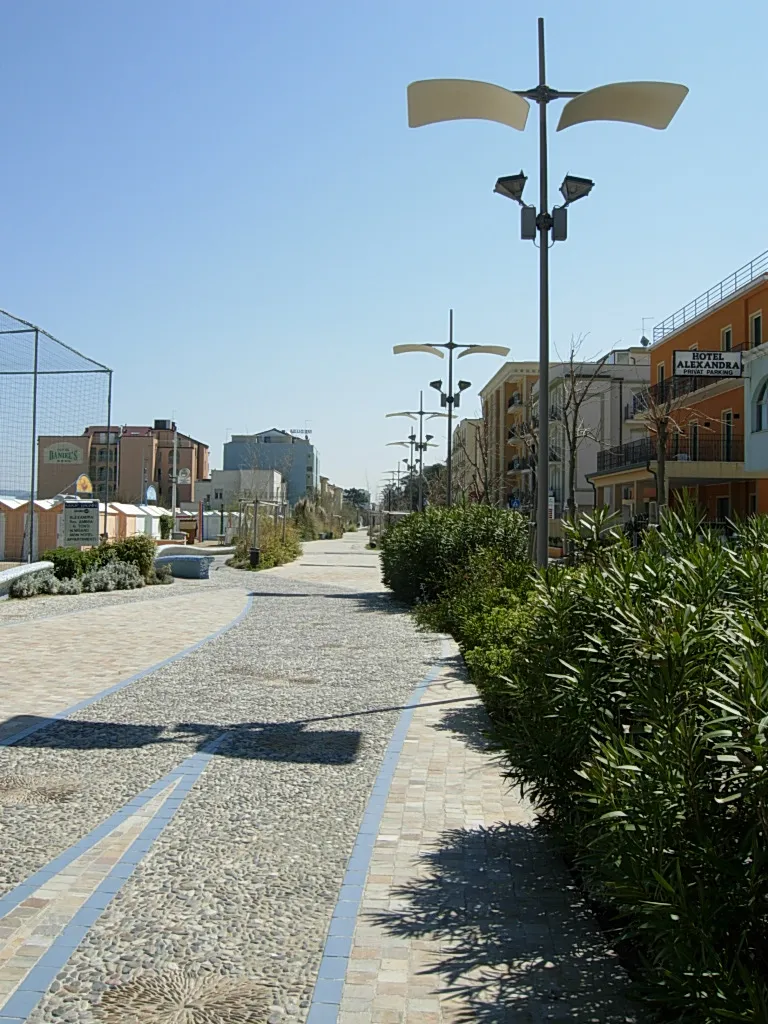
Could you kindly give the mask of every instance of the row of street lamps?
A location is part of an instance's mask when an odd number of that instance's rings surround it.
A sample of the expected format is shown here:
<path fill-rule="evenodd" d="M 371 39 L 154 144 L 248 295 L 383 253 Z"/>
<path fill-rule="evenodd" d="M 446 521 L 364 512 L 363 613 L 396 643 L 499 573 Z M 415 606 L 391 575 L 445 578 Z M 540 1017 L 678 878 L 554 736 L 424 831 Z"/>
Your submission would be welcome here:
<path fill-rule="evenodd" d="M 549 212 L 547 108 L 554 100 L 567 100 L 557 125 L 557 132 L 577 124 L 595 121 L 627 122 L 661 130 L 667 128 L 689 91 L 681 84 L 658 82 L 622 82 L 601 86 L 584 92 L 554 90 L 547 84 L 543 17 L 538 19 L 538 84 L 532 89 L 512 91 L 491 83 L 456 79 L 441 79 L 412 82 L 408 87 L 408 121 L 411 128 L 450 120 L 477 119 L 492 121 L 521 131 L 525 128 L 531 101 L 537 104 L 539 112 L 539 208 L 522 203 L 522 194 L 527 179 L 524 173 L 498 178 L 494 191 L 521 204 L 521 238 L 539 242 L 539 452 L 549 452 L 549 244 L 567 237 L 567 206 L 590 193 L 593 181 L 568 175 L 560 188 L 566 204 Z M 548 516 L 549 470 L 548 459 L 544 458 L 537 467 L 536 558 L 538 566 L 548 565 Z M 395 351 L 427 351 L 442 357 L 439 347 L 449 349 L 449 390 L 440 397 L 448 408 L 448 498 L 451 502 L 451 424 L 453 406 L 452 357 L 455 346 L 478 350 L 483 347 L 452 345 L 452 319 L 448 346 L 395 346 Z"/>

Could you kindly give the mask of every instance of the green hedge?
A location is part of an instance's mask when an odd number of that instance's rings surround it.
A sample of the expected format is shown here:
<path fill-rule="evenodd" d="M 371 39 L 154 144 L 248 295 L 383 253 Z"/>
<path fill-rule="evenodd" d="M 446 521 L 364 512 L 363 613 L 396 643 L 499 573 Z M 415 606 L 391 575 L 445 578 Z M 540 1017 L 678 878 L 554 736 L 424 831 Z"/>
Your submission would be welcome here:
<path fill-rule="evenodd" d="M 80 577 L 85 573 L 115 560 L 135 565 L 145 580 L 149 580 L 152 574 L 156 548 L 153 540 L 145 535 L 137 535 L 112 544 L 104 544 L 85 550 L 74 548 L 57 548 L 46 551 L 40 556 L 42 560 L 52 562 L 54 575 L 60 580 Z"/>
<path fill-rule="evenodd" d="M 438 599 L 417 611 L 422 623 L 454 632 L 491 716 L 494 740 L 508 778 L 531 796 L 578 869 L 585 888 L 615 930 L 614 940 L 631 942 L 638 964 L 637 989 L 665 1020 L 705 1024 L 729 1020 L 768 1022 L 768 533 L 768 518 L 751 519 L 728 545 L 704 530 L 690 507 L 649 534 L 638 552 L 598 524 L 573 538 L 578 564 L 526 575 L 491 546 L 466 557 L 458 570 L 440 572 L 458 546 L 425 536 L 425 526 L 401 524 L 388 535 L 389 580 L 420 593 L 407 569 L 407 548 L 427 584 L 421 592 Z"/>
<path fill-rule="evenodd" d="M 525 560 L 528 534 L 528 522 L 518 513 L 481 505 L 470 505 L 452 508 L 433 506 L 403 518 L 384 534 L 381 543 L 383 580 L 397 598 L 408 603 L 433 601 L 440 597 L 456 572 L 465 568 L 469 555 L 488 548 L 507 561 L 521 563 Z"/>
<path fill-rule="evenodd" d="M 516 609 L 514 600 L 487 613 L 471 644 L 466 639 L 467 658 L 489 706 L 508 777 L 528 792 L 568 847 L 592 896 L 609 911 L 621 936 L 631 939 L 643 960 L 642 992 L 672 1020 L 710 1024 L 727 1019 L 761 1022 L 768 1018 L 768 742 L 768 520 L 754 520 L 740 530 L 730 548 L 701 530 L 691 509 L 679 516 L 669 514 L 659 533 L 652 533 L 637 553 L 621 540 L 573 569 L 552 570 L 538 579 L 526 605 L 524 631 L 497 644 L 493 623 Z M 494 666 L 504 678 L 488 678 Z"/>

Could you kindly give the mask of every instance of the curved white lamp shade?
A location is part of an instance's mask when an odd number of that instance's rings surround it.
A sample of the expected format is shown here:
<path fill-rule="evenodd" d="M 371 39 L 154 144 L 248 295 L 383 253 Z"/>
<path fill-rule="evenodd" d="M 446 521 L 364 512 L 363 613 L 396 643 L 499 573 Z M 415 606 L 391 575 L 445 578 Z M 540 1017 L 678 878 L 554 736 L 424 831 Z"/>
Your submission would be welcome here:
<path fill-rule="evenodd" d="M 410 352 L 419 352 L 432 354 L 444 359 L 444 353 L 438 348 L 432 345 L 420 344 L 402 344 L 393 346 L 393 354 L 400 354 Z"/>
<path fill-rule="evenodd" d="M 400 417 L 404 416 L 414 420 L 418 419 L 416 415 L 409 412 L 395 412 L 386 414 L 386 418 L 395 417 Z"/>
<path fill-rule="evenodd" d="M 601 86 L 585 92 L 569 101 L 563 108 L 557 128 L 557 132 L 576 124 L 592 121 L 614 121 L 632 123 L 660 130 L 666 129 L 688 93 L 688 87 L 679 84 L 659 82 L 624 82 Z"/>
<path fill-rule="evenodd" d="M 518 94 L 497 85 L 480 81 L 457 79 L 432 79 L 413 82 L 408 87 L 407 91 L 409 127 L 420 127 L 428 124 L 461 119 L 479 119 L 493 121 L 522 131 L 525 127 L 529 110 L 529 102 Z"/>
<path fill-rule="evenodd" d="M 446 413 L 433 413 L 428 416 L 428 419 L 441 418 L 448 418 L 448 414 Z"/>
<path fill-rule="evenodd" d="M 474 354 L 491 354 L 505 356 L 509 354 L 509 348 L 501 346 L 472 345 L 460 352 L 457 358 L 461 358 L 467 355 Z"/>
<path fill-rule="evenodd" d="M 391 442 L 386 444 L 388 445 L 386 446 L 402 446 L 408 448 L 409 444 L 405 442 Z"/>

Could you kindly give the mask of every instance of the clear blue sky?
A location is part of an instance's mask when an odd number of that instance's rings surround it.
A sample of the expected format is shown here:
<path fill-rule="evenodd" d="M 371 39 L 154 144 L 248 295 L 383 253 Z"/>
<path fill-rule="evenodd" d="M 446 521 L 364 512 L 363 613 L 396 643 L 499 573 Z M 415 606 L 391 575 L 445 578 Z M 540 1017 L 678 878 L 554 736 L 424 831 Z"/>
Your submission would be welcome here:
<path fill-rule="evenodd" d="M 519 239 L 516 208 L 491 192 L 496 176 L 525 168 L 535 180 L 534 119 L 524 134 L 476 121 L 407 129 L 405 86 L 415 78 L 468 76 L 520 89 L 534 86 L 536 15 L 546 16 L 550 85 L 579 90 L 614 80 L 657 78 L 686 83 L 692 91 L 667 133 L 616 124 L 575 127 L 551 138 L 552 195 L 566 171 L 596 179 L 594 193 L 571 211 L 569 241 L 552 252 L 553 342 L 565 349 L 571 333 L 589 334 L 589 352 L 638 340 L 642 317 L 661 318 L 766 248 L 764 72 L 768 6 L 755 0 L 732 4 L 666 2 L 577 4 L 396 0 L 273 3 L 265 0 L 132 0 L 124 3 L 89 0 L 6 0 L 0 7 L 2 119 L 0 305 L 115 368 L 115 421 L 136 423 L 174 414 L 180 427 L 210 444 L 213 466 L 220 466 L 224 433 L 311 426 L 325 473 L 342 486 L 376 484 L 401 450 L 383 447 L 407 433 L 408 421 L 386 421 L 385 412 L 411 407 L 441 364 L 427 356 L 391 356 L 392 343 L 445 340 L 449 306 L 456 309 L 456 341 L 511 345 L 513 359 L 537 357 L 536 253 Z M 500 366 L 494 357 L 475 357 L 461 371 L 480 387 Z M 475 388 L 466 400 L 467 414 L 478 408 Z"/>

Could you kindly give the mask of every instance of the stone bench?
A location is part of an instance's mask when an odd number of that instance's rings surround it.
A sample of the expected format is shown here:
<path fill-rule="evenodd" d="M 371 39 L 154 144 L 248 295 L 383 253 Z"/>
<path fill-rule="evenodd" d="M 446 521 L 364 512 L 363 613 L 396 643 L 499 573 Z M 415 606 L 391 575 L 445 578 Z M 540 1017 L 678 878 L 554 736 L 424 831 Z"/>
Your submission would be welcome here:
<path fill-rule="evenodd" d="M 213 556 L 182 554 L 166 554 L 156 558 L 154 564 L 156 568 L 165 565 L 170 566 L 172 576 L 176 578 L 195 579 L 209 579 L 209 573 L 210 567 L 214 560 Z"/>

